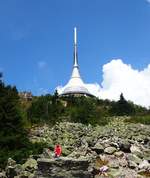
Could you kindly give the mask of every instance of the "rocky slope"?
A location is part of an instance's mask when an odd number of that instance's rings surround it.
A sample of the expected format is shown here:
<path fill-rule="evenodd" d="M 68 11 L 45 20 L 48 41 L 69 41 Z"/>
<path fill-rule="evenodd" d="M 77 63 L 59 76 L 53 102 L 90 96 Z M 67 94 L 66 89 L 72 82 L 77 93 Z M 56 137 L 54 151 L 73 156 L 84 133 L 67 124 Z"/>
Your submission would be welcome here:
<path fill-rule="evenodd" d="M 64 178 L 87 178 L 93 177 L 97 178 L 104 177 L 99 175 L 99 168 L 105 165 L 108 167 L 107 176 L 111 178 L 139 178 L 150 177 L 150 126 L 139 124 L 128 124 L 123 122 L 124 118 L 114 118 L 110 124 L 106 126 L 99 126 L 93 127 L 90 125 L 86 126 L 81 124 L 75 123 L 71 123 L 65 122 L 56 124 L 53 128 L 49 128 L 47 125 L 40 127 L 35 127 L 31 129 L 30 136 L 30 140 L 33 142 L 47 142 L 49 149 L 44 147 L 43 154 L 30 157 L 24 165 L 18 165 L 11 160 L 9 160 L 7 165 L 6 172 L 7 177 L 11 178 L 12 176 L 17 178 L 34 177 L 49 178 L 47 177 Z M 60 143 L 62 145 L 63 153 L 62 157 L 59 159 L 53 159 L 53 148 L 56 143 Z M 4 176 L 5 173 L 1 173 L 0 177 Z"/>

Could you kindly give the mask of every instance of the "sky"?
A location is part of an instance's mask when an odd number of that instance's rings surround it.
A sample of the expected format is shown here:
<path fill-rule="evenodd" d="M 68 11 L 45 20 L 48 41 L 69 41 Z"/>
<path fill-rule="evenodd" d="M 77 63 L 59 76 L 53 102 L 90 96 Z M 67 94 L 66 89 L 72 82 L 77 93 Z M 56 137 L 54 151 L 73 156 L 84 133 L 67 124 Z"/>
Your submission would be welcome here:
<path fill-rule="evenodd" d="M 48 93 L 52 94 L 57 86 L 64 86 L 68 81 L 71 75 L 73 59 L 73 28 L 77 26 L 78 38 L 78 57 L 81 75 L 89 90 L 99 97 L 117 100 L 122 91 L 125 98 L 143 106 L 150 107 L 150 96 L 150 31 L 150 0 L 43 0 L 0 0 L 0 70 L 3 74 L 5 83 L 15 85 L 19 91 L 30 91 L 35 95 L 39 95 Z"/>

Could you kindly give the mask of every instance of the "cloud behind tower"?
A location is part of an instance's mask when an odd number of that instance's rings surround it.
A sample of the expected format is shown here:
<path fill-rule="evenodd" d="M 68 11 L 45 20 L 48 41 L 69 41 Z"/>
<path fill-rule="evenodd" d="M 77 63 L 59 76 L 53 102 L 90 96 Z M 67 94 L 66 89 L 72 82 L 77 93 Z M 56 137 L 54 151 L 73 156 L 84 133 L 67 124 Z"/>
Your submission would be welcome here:
<path fill-rule="evenodd" d="M 87 88 L 88 88 L 90 92 L 103 99 L 118 100 L 121 92 L 123 93 L 126 99 L 132 101 L 136 104 L 143 105 L 141 106 L 149 107 L 150 105 L 150 64 L 144 69 L 140 71 L 140 70 L 133 69 L 133 68 L 130 64 L 126 64 L 120 59 L 113 59 L 108 63 L 104 65 L 103 66 L 103 79 L 101 85 L 101 86 L 97 84 L 87 84 Z"/>

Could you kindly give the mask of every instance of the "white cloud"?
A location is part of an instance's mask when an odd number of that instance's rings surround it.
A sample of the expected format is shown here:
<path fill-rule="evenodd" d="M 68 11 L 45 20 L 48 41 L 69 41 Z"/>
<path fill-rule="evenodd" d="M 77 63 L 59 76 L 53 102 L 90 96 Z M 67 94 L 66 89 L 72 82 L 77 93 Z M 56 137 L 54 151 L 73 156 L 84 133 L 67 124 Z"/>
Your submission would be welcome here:
<path fill-rule="evenodd" d="M 38 61 L 38 63 L 37 64 L 39 69 L 42 69 L 46 67 L 47 65 L 48 64 L 44 61 Z"/>
<path fill-rule="evenodd" d="M 150 106 L 150 64 L 144 69 L 140 71 L 132 68 L 132 66 L 128 64 L 122 63 L 124 62 L 120 59 L 113 59 L 108 63 L 103 66 L 103 79 L 101 85 L 97 84 L 86 84 L 87 87 L 90 92 L 98 97 L 103 99 L 118 100 L 121 93 L 122 92 L 127 100 L 133 101 L 135 103 L 143 106 L 148 107 Z M 61 86 L 61 92 L 63 88 Z"/>
<path fill-rule="evenodd" d="M 97 97 L 99 97 L 99 92 L 100 94 L 101 89 L 100 85 L 97 83 L 93 84 L 85 84 L 87 89 L 88 89 L 88 91 Z"/>
<path fill-rule="evenodd" d="M 122 92 L 127 100 L 133 101 L 135 103 L 143 106 L 148 107 L 150 106 L 150 79 L 149 81 L 150 75 L 150 65 L 148 65 L 145 69 L 141 71 L 133 69 L 131 65 L 123 63 L 124 62 L 120 59 L 115 59 L 108 63 L 103 66 L 103 79 L 102 84 L 101 82 L 102 87 L 99 93 L 99 98 L 105 99 L 107 98 L 113 100 L 118 100 L 119 98 L 120 93 Z"/>

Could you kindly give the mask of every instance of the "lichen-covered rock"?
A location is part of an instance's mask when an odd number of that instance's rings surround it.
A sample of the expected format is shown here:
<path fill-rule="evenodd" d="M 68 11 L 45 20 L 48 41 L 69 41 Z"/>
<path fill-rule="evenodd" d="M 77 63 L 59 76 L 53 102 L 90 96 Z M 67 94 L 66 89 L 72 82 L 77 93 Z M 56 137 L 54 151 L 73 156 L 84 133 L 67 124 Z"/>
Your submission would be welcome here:
<path fill-rule="evenodd" d="M 63 157 L 56 159 L 39 159 L 37 160 L 38 164 L 38 170 L 36 174 L 36 176 L 49 177 L 53 177 L 58 178 L 56 177 L 71 178 L 79 177 L 82 178 L 91 178 L 91 173 L 89 172 L 88 171 L 89 162 L 87 160 L 83 159 L 75 159 Z"/>
<path fill-rule="evenodd" d="M 15 166 L 16 165 L 16 161 L 11 158 L 8 158 L 7 165 L 8 166 Z"/>
<path fill-rule="evenodd" d="M 11 158 L 9 158 L 7 164 L 5 171 L 6 169 L 6 176 L 9 178 L 15 178 L 13 177 L 17 175 L 17 171 L 15 170 L 16 166 L 16 161 Z"/>
<path fill-rule="evenodd" d="M 138 167 L 137 163 L 133 162 L 135 161 L 129 160 L 128 163 L 128 167 L 132 169 L 136 169 L 134 168 Z"/>
<path fill-rule="evenodd" d="M 17 171 L 16 173 L 15 167 L 12 166 L 8 166 L 6 169 L 6 174 L 7 178 L 13 178 L 17 175 Z"/>
<path fill-rule="evenodd" d="M 114 147 L 108 147 L 104 149 L 104 152 L 108 154 L 113 154 L 117 149 Z"/>
<path fill-rule="evenodd" d="M 119 142 L 119 146 L 120 150 L 126 153 L 130 153 L 130 149 L 131 145 L 128 140 L 120 140 Z"/>
<path fill-rule="evenodd" d="M 129 159 L 127 160 L 131 162 L 131 161 L 137 164 L 140 164 L 142 161 L 140 158 L 133 154 L 128 154 L 127 159 Z"/>
<path fill-rule="evenodd" d="M 98 154 L 99 154 L 104 152 L 104 148 L 102 144 L 98 142 L 99 143 L 96 143 L 94 147 L 92 147 L 90 148 Z"/>
<path fill-rule="evenodd" d="M 114 160 L 110 162 L 109 161 L 108 166 L 111 168 L 118 169 L 119 167 L 119 162 L 116 160 Z"/>
<path fill-rule="evenodd" d="M 20 164 L 16 164 L 15 167 L 16 174 L 19 175 L 23 170 L 22 165 Z"/>
<path fill-rule="evenodd" d="M 6 178 L 6 174 L 3 170 L 1 173 L 0 171 L 0 178 Z"/>
<path fill-rule="evenodd" d="M 149 170 L 150 172 L 150 164 L 147 160 L 143 160 L 139 165 L 138 168 L 140 169 Z"/>
<path fill-rule="evenodd" d="M 35 174 L 27 171 L 25 171 L 21 172 L 18 176 L 13 177 L 16 178 L 35 178 Z"/>
<path fill-rule="evenodd" d="M 23 170 L 31 172 L 34 172 L 37 168 L 37 161 L 35 159 L 31 158 L 29 158 L 22 166 Z"/>
<path fill-rule="evenodd" d="M 122 151 L 117 151 L 113 154 L 118 157 L 123 157 L 124 156 L 124 152 Z"/>
<path fill-rule="evenodd" d="M 110 176 L 108 177 L 113 177 L 114 178 L 119 177 L 123 177 L 124 175 L 121 170 L 122 169 L 116 169 L 112 168 L 110 169 L 109 170 L 108 175 Z"/>
<path fill-rule="evenodd" d="M 143 158 L 143 153 L 138 146 L 132 145 L 131 145 L 130 149 L 131 153 L 132 153 L 136 155 L 141 158 Z"/>

